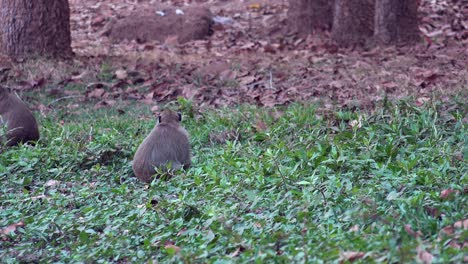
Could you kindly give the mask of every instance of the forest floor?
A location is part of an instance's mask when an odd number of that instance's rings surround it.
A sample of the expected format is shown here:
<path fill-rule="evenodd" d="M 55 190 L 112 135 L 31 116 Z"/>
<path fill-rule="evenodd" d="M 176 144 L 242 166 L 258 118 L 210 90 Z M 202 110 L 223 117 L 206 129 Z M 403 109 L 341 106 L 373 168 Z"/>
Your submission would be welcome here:
<path fill-rule="evenodd" d="M 104 1 L 86 0 L 82 1 L 71 1 L 71 17 L 72 45 L 76 56 L 73 63 L 62 63 L 39 61 L 14 66 L 2 77 L 5 81 L 20 90 L 44 89 L 58 98 L 76 96 L 79 100 L 94 101 L 97 107 L 114 106 L 117 101 L 136 100 L 152 105 L 156 102 L 166 102 L 182 96 L 201 106 L 222 106 L 246 103 L 270 107 L 298 101 L 321 102 L 325 108 L 335 106 L 351 109 L 361 108 L 372 109 L 376 103 L 387 98 L 396 99 L 412 95 L 419 105 L 427 102 L 435 96 L 442 100 L 450 100 L 450 95 L 467 96 L 468 59 L 466 13 L 461 4 L 448 4 L 444 1 L 423 1 L 420 9 L 421 25 L 424 41 L 417 45 L 408 47 L 358 48 L 339 49 L 331 43 L 327 34 L 317 34 L 303 39 L 287 31 L 287 0 L 264 1 L 223 1 L 217 0 L 201 1 L 144 1 L 110 0 Z M 132 41 L 116 44 L 100 33 L 113 18 L 127 17 L 137 8 L 158 10 L 168 5 L 174 6 L 190 6 L 199 5 L 209 7 L 214 16 L 219 16 L 229 19 L 232 23 L 215 26 L 213 35 L 207 39 L 180 44 L 174 41 L 138 43 Z M 85 92 L 71 94 L 62 87 L 70 86 L 85 86 Z M 70 100 L 71 105 L 77 100 Z M 45 106 L 39 106 L 43 111 Z"/>
<path fill-rule="evenodd" d="M 172 40 L 140 44 L 133 42 L 114 44 L 100 33 L 113 18 L 126 17 L 137 7 L 154 8 L 161 3 L 182 6 L 188 1 L 71 0 L 72 47 L 76 55 L 70 62 L 34 60 L 19 64 L 0 58 L 0 82 L 14 88 L 35 112 L 40 126 L 41 138 L 34 147 L 26 145 L 0 150 L 0 258 L 2 263 L 279 263 L 382 263 L 466 263 L 467 197 L 467 80 L 466 23 L 460 5 L 447 6 L 446 1 L 422 1 L 421 14 L 424 42 L 412 47 L 362 48 L 337 49 L 324 34 L 302 39 L 285 31 L 287 0 L 229 1 L 215 0 L 192 3 L 208 6 L 214 14 L 234 21 L 228 26 L 217 26 L 209 39 L 180 44 Z M 154 115 L 163 106 L 175 107 L 184 114 L 183 125 L 190 132 L 193 158 L 192 167 L 170 179 L 144 184 L 133 176 L 131 163 L 136 149 L 155 124 Z"/>

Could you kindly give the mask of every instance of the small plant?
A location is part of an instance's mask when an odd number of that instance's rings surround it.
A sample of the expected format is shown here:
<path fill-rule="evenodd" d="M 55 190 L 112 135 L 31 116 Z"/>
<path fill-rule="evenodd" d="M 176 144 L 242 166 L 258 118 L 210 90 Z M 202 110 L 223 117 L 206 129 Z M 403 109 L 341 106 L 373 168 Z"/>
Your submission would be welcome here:
<path fill-rule="evenodd" d="M 107 63 L 103 63 L 101 66 L 101 68 L 97 76 L 98 80 L 108 82 L 112 80 L 114 76 L 114 74 L 111 67 L 111 64 Z"/>

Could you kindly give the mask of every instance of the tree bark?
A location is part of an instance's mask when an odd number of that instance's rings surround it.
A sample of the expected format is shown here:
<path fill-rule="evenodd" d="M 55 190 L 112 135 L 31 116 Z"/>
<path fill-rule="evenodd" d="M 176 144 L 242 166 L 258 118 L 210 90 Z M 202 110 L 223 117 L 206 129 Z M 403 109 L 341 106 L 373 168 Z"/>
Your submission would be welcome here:
<path fill-rule="evenodd" d="M 288 25 L 289 29 L 298 33 L 301 35 L 306 35 L 312 33 L 316 30 L 330 30 L 332 26 L 333 20 L 333 0 L 289 0 L 288 21 Z"/>
<path fill-rule="evenodd" d="M 0 52 L 10 57 L 23 59 L 34 56 L 70 57 L 72 54 L 70 28 L 70 12 L 68 0 L 0 0 Z"/>
<path fill-rule="evenodd" d="M 418 1 L 412 0 L 376 0 L 376 4 L 375 11 L 376 9 L 375 22 L 375 37 L 377 41 L 384 44 L 407 43 L 413 43 L 420 40 L 417 11 L 418 7 Z"/>
<path fill-rule="evenodd" d="M 332 32 L 332 39 L 340 46 L 361 45 L 367 43 L 368 40 L 372 38 L 374 30 L 374 0 L 335 0 L 335 5 Z"/>

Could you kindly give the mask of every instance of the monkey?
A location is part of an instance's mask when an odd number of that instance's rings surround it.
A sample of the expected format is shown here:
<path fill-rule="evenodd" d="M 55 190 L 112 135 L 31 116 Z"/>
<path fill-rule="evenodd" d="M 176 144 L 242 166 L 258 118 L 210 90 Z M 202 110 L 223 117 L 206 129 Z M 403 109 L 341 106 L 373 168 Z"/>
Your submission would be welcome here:
<path fill-rule="evenodd" d="M 1 142 L 3 141 L 0 137 L 0 142 L 8 147 L 18 145 L 21 143 L 31 143 L 31 141 L 37 141 L 40 136 L 37 122 L 34 116 L 25 103 L 14 93 L 10 93 L 8 89 L 0 86 L 0 125 L 6 127 L 6 142 Z"/>
<path fill-rule="evenodd" d="M 162 111 L 158 117 L 158 122 L 149 134 L 140 145 L 137 150 L 134 157 L 132 167 L 134 173 L 138 179 L 148 183 L 152 181 L 152 176 L 156 174 L 156 170 L 177 170 L 181 168 L 188 169 L 191 165 L 191 147 L 189 141 L 189 134 L 181 125 L 182 118 L 181 114 L 168 109 Z M 157 178 L 162 175 L 156 175 Z"/>

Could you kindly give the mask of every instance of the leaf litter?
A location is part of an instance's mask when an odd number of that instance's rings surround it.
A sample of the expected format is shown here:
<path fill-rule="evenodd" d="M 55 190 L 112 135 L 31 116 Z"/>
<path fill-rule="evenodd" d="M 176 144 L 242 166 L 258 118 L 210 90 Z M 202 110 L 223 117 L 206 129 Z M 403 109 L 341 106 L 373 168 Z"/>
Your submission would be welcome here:
<path fill-rule="evenodd" d="M 195 104 L 214 107 L 247 103 L 261 106 L 272 107 L 299 101 L 322 102 L 348 108 L 373 108 L 376 103 L 387 98 L 416 97 L 416 104 L 423 105 L 435 94 L 467 96 L 467 57 L 466 48 L 468 33 L 462 3 L 455 1 L 421 1 L 420 9 L 421 21 L 420 28 L 425 40 L 414 46 L 341 49 L 332 43 L 326 34 L 314 34 L 304 38 L 287 31 L 287 15 L 288 1 L 282 0 L 267 1 L 175 0 L 167 1 L 145 0 L 140 1 L 114 0 L 98 1 L 94 0 L 70 1 L 71 17 L 72 47 L 77 57 L 70 64 L 53 67 L 55 62 L 36 62 L 19 66 L 6 63 L 8 70 L 0 73 L 0 78 L 12 87 L 20 90 L 61 89 L 71 84 L 83 85 L 87 87 L 83 97 L 74 97 L 70 99 L 96 102 L 96 108 L 114 106 L 118 100 L 137 100 L 150 105 L 173 100 L 180 96 L 192 100 Z M 213 34 L 208 39 L 191 41 L 181 44 L 176 41 L 123 41 L 117 44 L 110 41 L 102 32 L 113 20 L 129 17 L 138 9 L 158 10 L 165 6 L 175 8 L 200 6 L 209 8 L 214 17 Z"/>

